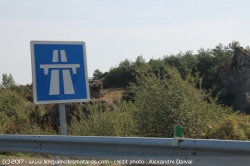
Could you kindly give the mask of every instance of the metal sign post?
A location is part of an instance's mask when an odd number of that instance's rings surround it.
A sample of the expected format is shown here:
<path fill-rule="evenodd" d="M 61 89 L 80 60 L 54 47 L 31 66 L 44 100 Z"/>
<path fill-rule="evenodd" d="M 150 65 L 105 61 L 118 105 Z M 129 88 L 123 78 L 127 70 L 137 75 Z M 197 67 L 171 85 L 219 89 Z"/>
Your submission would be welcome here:
<path fill-rule="evenodd" d="M 66 116 L 65 103 L 60 103 L 59 106 L 59 110 L 60 126 L 60 134 L 63 135 L 67 135 L 67 129 Z M 60 160 L 59 156 L 54 156 L 54 160 L 58 161 Z M 67 160 L 68 159 L 67 157 L 63 157 L 63 160 Z M 59 164 L 55 164 L 55 166 L 59 166 Z"/>
<path fill-rule="evenodd" d="M 66 116 L 65 103 L 60 103 L 59 106 L 59 110 L 60 126 L 60 131 L 61 135 L 67 135 L 67 129 Z M 60 161 L 58 160 L 60 160 L 59 156 L 54 156 L 54 160 Z M 67 157 L 63 157 L 63 160 L 67 160 L 68 159 Z M 59 166 L 59 164 L 55 164 L 55 166 Z"/>
<path fill-rule="evenodd" d="M 67 130 L 66 117 L 65 104 L 64 103 L 60 103 L 59 106 L 59 110 L 60 124 L 61 135 L 67 135 Z"/>

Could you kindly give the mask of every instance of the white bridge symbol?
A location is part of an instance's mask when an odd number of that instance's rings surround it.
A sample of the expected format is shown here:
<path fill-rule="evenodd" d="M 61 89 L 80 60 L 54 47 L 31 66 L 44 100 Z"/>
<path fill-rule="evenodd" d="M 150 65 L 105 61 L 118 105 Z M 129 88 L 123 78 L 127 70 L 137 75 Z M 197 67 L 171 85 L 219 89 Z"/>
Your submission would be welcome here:
<path fill-rule="evenodd" d="M 67 64 L 67 59 L 66 55 L 65 50 L 60 50 L 60 61 L 64 63 L 60 64 L 42 64 L 41 63 L 40 68 L 44 69 L 44 74 L 47 75 L 48 75 L 49 71 L 49 69 L 51 69 L 51 73 L 50 86 L 49 95 L 60 95 L 60 84 L 59 73 L 59 69 L 62 69 L 63 82 L 64 90 L 64 94 L 75 94 L 74 86 L 73 85 L 71 76 L 70 72 L 70 68 L 72 70 L 73 74 L 76 74 L 77 73 L 76 69 L 80 67 L 80 64 Z M 53 50 L 53 55 L 52 62 L 59 62 L 58 50 Z"/>

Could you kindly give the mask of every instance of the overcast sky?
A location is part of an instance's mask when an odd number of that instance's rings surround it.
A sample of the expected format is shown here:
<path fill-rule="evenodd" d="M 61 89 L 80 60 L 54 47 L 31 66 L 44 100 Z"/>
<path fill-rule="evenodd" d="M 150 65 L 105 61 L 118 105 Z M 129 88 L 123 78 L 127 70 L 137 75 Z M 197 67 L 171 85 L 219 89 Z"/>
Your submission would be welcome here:
<path fill-rule="evenodd" d="M 0 78 L 3 73 L 11 73 L 17 84 L 30 84 L 32 80 L 30 45 L 30 40 L 67 41 L 83 41 L 86 43 L 88 72 L 90 78 L 95 69 L 99 69 L 103 72 L 107 71 L 124 60 L 127 59 L 134 61 L 138 55 L 142 55 L 147 60 L 152 58 L 156 59 L 161 58 L 165 55 L 176 54 L 181 51 L 185 51 L 190 50 L 194 52 L 201 48 L 213 48 L 220 43 L 226 45 L 235 40 L 240 42 L 243 47 L 250 45 L 250 0 L 0 0 Z"/>

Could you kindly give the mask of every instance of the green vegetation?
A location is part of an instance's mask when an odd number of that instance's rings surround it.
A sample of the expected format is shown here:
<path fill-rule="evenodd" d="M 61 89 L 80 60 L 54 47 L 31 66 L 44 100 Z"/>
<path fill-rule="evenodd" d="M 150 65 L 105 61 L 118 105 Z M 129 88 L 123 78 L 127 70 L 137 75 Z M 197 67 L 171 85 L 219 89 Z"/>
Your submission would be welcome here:
<path fill-rule="evenodd" d="M 250 118 L 249 116 L 241 115 L 230 115 L 232 116 L 228 116 L 223 119 L 222 120 L 207 126 L 203 128 L 203 137 L 206 138 L 220 139 L 237 140 L 249 140 L 250 138 Z"/>
<path fill-rule="evenodd" d="M 202 89 L 208 90 L 214 87 L 217 80 L 217 70 L 231 62 L 230 61 L 231 57 L 232 58 L 235 47 L 239 46 L 239 42 L 234 41 L 227 45 L 226 47 L 221 44 L 217 45 L 214 49 L 206 49 L 202 48 L 195 54 L 191 51 L 186 51 L 185 53 L 181 52 L 175 55 L 174 54 L 163 56 L 163 58 L 157 59 L 151 59 L 147 64 L 142 56 L 138 56 L 135 62 L 130 61 L 126 59 L 122 62 L 116 67 L 111 68 L 110 71 L 105 73 L 101 76 L 99 78 L 103 79 L 104 86 L 105 88 L 114 87 L 124 87 L 128 86 L 130 82 L 135 82 L 136 68 L 144 66 L 149 66 L 155 74 L 164 74 L 164 68 L 167 66 L 172 66 L 176 67 L 181 74 L 182 78 L 184 78 L 189 74 L 191 69 L 191 74 L 193 75 L 198 72 L 202 80 Z"/>
<path fill-rule="evenodd" d="M 165 56 L 161 59 L 152 59 L 147 63 L 142 56 L 138 56 L 135 62 L 127 60 L 123 61 L 116 67 L 111 68 L 109 72 L 103 73 L 97 69 L 94 73 L 95 78 L 102 79 L 105 88 L 110 87 L 121 87 L 126 88 L 126 92 L 120 102 L 111 103 L 94 101 L 87 103 L 76 103 L 68 106 L 68 131 L 69 135 L 101 136 L 125 136 L 160 137 L 173 137 L 173 126 L 178 124 L 182 126 L 185 137 L 202 138 L 236 139 L 249 140 L 250 136 L 250 121 L 248 115 L 242 115 L 223 105 L 218 104 L 217 98 L 212 98 L 209 92 L 213 89 L 216 82 L 216 74 L 219 69 L 229 63 L 233 53 L 233 49 L 240 44 L 237 42 L 233 42 L 226 46 L 222 46 L 221 44 L 210 50 L 200 49 L 196 55 L 189 51 L 175 55 Z M 5 134 L 57 134 L 58 124 L 58 113 L 55 106 L 51 105 L 42 105 L 38 106 L 32 103 L 32 85 L 20 86 L 16 85 L 11 75 L 4 74 L 0 90 L 0 133 Z"/>
<path fill-rule="evenodd" d="M 0 91 L 0 133 L 5 134 L 32 134 L 34 130 L 38 134 L 42 133 L 46 133 L 39 126 L 43 115 L 44 115 L 45 111 L 43 106 L 36 106 L 32 103 L 28 102 L 21 96 L 16 92 L 10 89 L 5 89 Z"/>
<path fill-rule="evenodd" d="M 96 136 L 135 136 L 135 135 L 137 128 L 135 122 L 133 118 L 133 114 L 136 108 L 135 108 L 133 104 L 129 103 L 121 103 L 113 107 L 109 107 L 104 109 L 102 108 L 97 104 L 92 105 L 88 104 L 87 107 L 86 107 L 82 105 L 79 106 L 79 110 L 77 116 L 74 117 L 70 125 L 69 126 L 69 134 L 72 135 Z M 81 111 L 83 107 L 88 109 L 89 110 L 89 114 L 85 114 Z"/>
<path fill-rule="evenodd" d="M 98 69 L 96 69 L 93 74 L 93 77 L 96 79 L 100 79 L 102 74 L 104 74 Z"/>
<path fill-rule="evenodd" d="M 186 137 L 200 137 L 200 129 L 206 125 L 220 120 L 226 116 L 231 114 L 232 110 L 216 104 L 216 102 L 212 100 L 208 102 L 203 100 L 203 95 L 194 86 L 190 79 L 183 80 L 180 74 L 176 68 L 170 67 L 165 69 L 165 74 L 162 76 L 156 76 L 154 73 L 144 69 L 138 72 L 136 84 L 132 84 L 131 88 L 134 93 L 134 103 L 137 109 L 135 113 L 135 119 L 138 126 L 138 131 L 140 131 L 140 136 L 167 137 L 173 137 L 173 126 L 177 124 L 183 126 L 184 133 Z"/>
<path fill-rule="evenodd" d="M 130 82 L 134 82 L 135 80 L 135 76 L 136 68 L 145 66 L 146 64 L 146 63 L 142 56 L 138 56 L 135 62 L 132 62 L 126 59 L 126 60 L 120 63 L 118 67 L 114 67 L 110 69 L 110 71 L 105 73 L 101 76 L 98 78 L 101 78 L 103 80 L 104 88 L 117 87 L 124 87 L 128 86 Z"/>
<path fill-rule="evenodd" d="M 2 87 L 3 88 L 7 88 L 11 87 L 15 85 L 15 82 L 11 74 L 7 75 L 9 74 L 4 73 L 3 75 L 2 73 L 2 83 L 0 85 L 0 89 Z"/>

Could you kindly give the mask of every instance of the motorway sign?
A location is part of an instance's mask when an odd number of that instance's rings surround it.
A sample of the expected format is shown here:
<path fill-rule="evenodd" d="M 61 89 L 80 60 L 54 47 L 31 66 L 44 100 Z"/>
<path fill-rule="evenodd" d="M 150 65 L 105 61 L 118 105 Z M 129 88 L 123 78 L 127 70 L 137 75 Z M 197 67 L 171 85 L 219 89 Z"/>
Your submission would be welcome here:
<path fill-rule="evenodd" d="M 85 42 L 77 42 L 55 41 L 31 41 L 32 72 L 34 103 L 39 104 L 61 103 L 76 102 L 85 102 L 90 100 L 90 96 L 87 70 L 86 53 Z"/>

